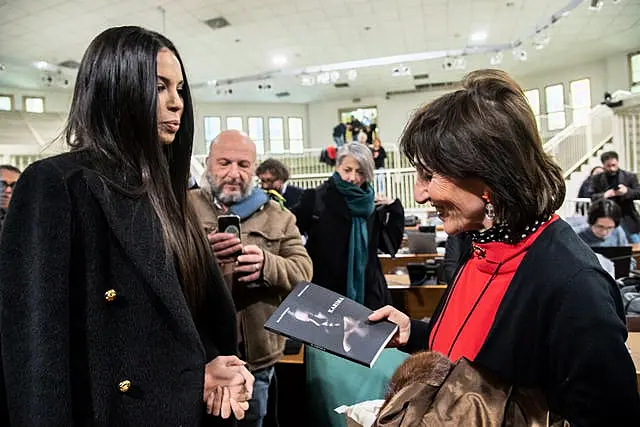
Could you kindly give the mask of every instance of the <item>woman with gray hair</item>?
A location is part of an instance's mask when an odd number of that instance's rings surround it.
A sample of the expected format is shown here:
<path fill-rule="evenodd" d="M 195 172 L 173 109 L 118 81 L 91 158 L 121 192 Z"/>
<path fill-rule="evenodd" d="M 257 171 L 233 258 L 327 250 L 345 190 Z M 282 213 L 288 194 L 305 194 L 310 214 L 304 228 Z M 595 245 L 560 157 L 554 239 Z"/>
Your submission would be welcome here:
<path fill-rule="evenodd" d="M 379 249 L 387 253 L 395 253 L 399 247 L 402 239 L 404 226 L 404 209 L 399 200 L 375 198 L 372 183 L 374 176 L 374 164 L 371 152 L 367 146 L 357 143 L 349 143 L 340 148 L 336 157 L 336 171 L 327 181 L 315 189 L 305 190 L 299 202 L 293 209 L 301 233 L 307 236 L 306 248 L 314 264 L 313 282 L 346 296 L 372 309 L 380 308 L 391 301 L 390 296 L 377 254 Z"/>

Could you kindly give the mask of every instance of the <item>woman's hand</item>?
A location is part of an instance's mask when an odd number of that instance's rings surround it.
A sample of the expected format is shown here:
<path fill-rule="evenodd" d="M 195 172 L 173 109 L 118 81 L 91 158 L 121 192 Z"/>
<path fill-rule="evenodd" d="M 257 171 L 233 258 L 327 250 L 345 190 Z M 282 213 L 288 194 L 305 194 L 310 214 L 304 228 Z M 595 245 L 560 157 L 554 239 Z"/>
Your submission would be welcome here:
<path fill-rule="evenodd" d="M 207 404 L 207 412 L 216 416 L 220 415 L 224 418 L 229 418 L 232 410 L 236 417 L 244 417 L 244 412 L 248 407 L 248 401 L 252 395 L 254 381 L 254 377 L 246 368 L 244 362 L 235 356 L 218 356 L 205 366 L 205 375 L 203 399 Z"/>
<path fill-rule="evenodd" d="M 387 345 L 387 347 L 398 347 L 406 345 L 409 339 L 411 326 L 410 318 L 405 314 L 391 306 L 388 305 L 373 312 L 368 318 L 371 321 L 387 320 L 397 325 L 398 325 L 398 330 L 394 336 Z"/>
<path fill-rule="evenodd" d="M 224 387 L 216 386 L 209 396 L 206 402 L 207 409 L 207 413 L 216 416 L 220 416 L 224 419 L 230 418 L 232 412 L 235 418 L 239 420 L 243 419 L 249 407 L 248 401 L 251 396 L 247 399 L 246 389 L 243 384 L 242 386 Z"/>

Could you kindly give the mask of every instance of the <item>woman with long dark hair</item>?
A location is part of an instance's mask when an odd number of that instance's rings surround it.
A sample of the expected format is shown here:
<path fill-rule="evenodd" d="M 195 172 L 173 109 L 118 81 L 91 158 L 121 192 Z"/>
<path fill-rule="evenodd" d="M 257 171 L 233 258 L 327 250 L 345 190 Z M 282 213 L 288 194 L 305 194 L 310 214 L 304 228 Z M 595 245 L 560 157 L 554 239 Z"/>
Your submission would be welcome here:
<path fill-rule="evenodd" d="M 203 399 L 214 414 L 242 416 L 251 393 L 252 377 L 236 357 L 236 323 L 234 306 L 186 196 L 193 136 L 193 111 L 189 88 L 180 57 L 174 45 L 162 35 L 137 27 L 110 28 L 94 38 L 81 61 L 65 134 L 71 152 L 34 163 L 23 174 L 15 192 L 0 242 L 0 363 L 0 425 L 86 425 L 99 426 L 148 425 L 226 425 L 232 422 L 206 414 Z"/>

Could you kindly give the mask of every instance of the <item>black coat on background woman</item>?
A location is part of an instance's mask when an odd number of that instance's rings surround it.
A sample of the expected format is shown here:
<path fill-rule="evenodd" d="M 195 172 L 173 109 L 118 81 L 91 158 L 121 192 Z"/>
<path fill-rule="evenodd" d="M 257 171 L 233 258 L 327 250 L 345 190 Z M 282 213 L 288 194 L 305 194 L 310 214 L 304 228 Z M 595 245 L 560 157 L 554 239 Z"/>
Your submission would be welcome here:
<path fill-rule="evenodd" d="M 345 199 L 336 186 L 335 181 L 331 178 L 316 189 L 309 189 L 304 192 L 298 205 L 293 208 L 301 234 L 307 235 L 306 247 L 314 265 L 313 283 L 320 285 L 346 296 L 345 286 L 348 266 L 348 253 L 351 223 L 351 217 Z M 378 257 L 378 250 L 387 253 L 396 253 L 402 241 L 404 226 L 404 208 L 398 199 L 390 203 L 377 205 L 367 220 L 368 240 L 368 261 L 366 266 L 364 304 L 373 310 L 391 303 L 391 299 Z"/>

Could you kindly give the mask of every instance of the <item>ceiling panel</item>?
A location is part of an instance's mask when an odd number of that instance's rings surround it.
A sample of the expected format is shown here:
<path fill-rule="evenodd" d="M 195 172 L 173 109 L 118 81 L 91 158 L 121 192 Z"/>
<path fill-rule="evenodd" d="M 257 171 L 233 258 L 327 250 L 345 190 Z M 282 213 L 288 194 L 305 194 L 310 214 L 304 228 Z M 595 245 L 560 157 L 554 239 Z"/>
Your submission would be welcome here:
<path fill-rule="evenodd" d="M 141 25 L 166 33 L 180 49 L 193 85 L 209 80 L 233 78 L 273 71 L 271 60 L 275 54 L 285 54 L 289 60 L 286 67 L 294 69 L 357 59 L 363 59 L 432 50 L 460 49 L 470 45 L 470 34 L 476 31 L 487 31 L 487 42 L 476 43 L 479 47 L 521 40 L 530 53 L 527 63 L 516 63 L 507 50 L 502 67 L 510 71 L 523 74 L 580 60 L 584 62 L 614 53 L 640 47 L 640 0 L 625 0 L 616 5 L 607 0 L 601 13 L 588 11 L 586 2 L 554 25 L 550 32 L 552 42 L 546 51 L 533 51 L 530 35 L 570 0 L 513 0 L 514 5 L 508 8 L 506 0 L 184 0 L 139 0 L 40 0 L 0 1 L 0 61 L 10 66 L 0 74 L 0 85 L 38 87 L 43 73 L 32 66 L 35 61 L 44 60 L 54 63 L 68 59 L 79 60 L 91 39 L 106 27 L 126 24 Z M 359 77 L 347 90 L 339 91 L 331 86 L 300 87 L 298 77 L 278 77 L 273 86 L 293 92 L 285 102 L 352 96 L 380 95 L 391 88 L 412 88 L 413 78 L 391 78 L 390 65 L 359 70 Z M 414 73 L 430 72 L 429 82 L 459 78 L 465 71 L 445 72 L 442 68 L 442 58 L 408 64 Z M 225 100 L 273 100 L 273 94 L 257 93 L 252 83 Z M 223 15 L 231 23 L 230 27 L 213 30 L 202 21 Z M 487 66 L 489 53 L 467 58 L 468 68 Z M 195 94 L 210 100 L 217 99 L 214 90 Z"/>

